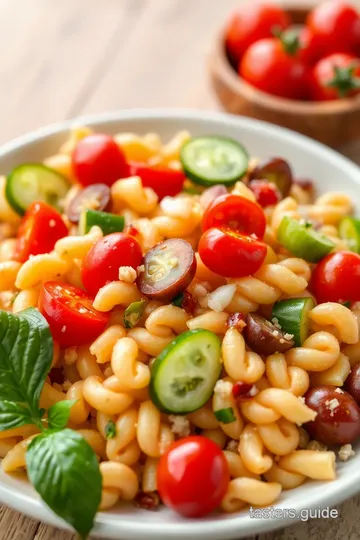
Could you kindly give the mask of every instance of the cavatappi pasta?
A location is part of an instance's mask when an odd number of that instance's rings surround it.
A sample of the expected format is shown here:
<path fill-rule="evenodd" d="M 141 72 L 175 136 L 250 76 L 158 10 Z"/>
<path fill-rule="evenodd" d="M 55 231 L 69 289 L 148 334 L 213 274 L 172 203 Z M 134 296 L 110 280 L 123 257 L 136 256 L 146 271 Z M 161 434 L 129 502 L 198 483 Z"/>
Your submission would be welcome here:
<path fill-rule="evenodd" d="M 218 145 L 189 150 L 190 133 L 182 131 L 164 145 L 156 134 L 119 133 L 113 139 L 129 165 L 128 174 L 108 182 L 100 174 L 95 184 L 105 184 L 100 194 L 91 178 L 79 178 L 80 169 L 71 165 L 77 145 L 93 133 L 89 128 L 75 127 L 56 155 L 46 157 L 43 162 L 73 185 L 68 195 L 57 202 L 66 231 L 47 250 L 29 245 L 34 229 L 16 234 L 20 219 L 14 208 L 22 201 L 9 201 L 4 191 L 5 180 L 1 182 L 0 213 L 0 298 L 1 309 L 15 313 L 38 305 L 48 321 L 56 343 L 53 364 L 41 396 L 41 406 L 46 408 L 62 400 L 77 400 L 70 413 L 69 426 L 84 437 L 98 457 L 103 483 L 101 510 L 158 490 L 157 466 L 173 442 L 197 434 L 214 442 L 226 461 L 231 479 L 219 505 L 224 512 L 237 512 L 248 505 L 259 506 L 274 504 L 283 490 L 297 487 L 308 479 L 331 480 L 335 478 L 335 451 L 307 449 L 309 437 L 340 445 L 351 443 L 360 433 L 360 411 L 353 402 L 351 412 L 358 427 L 332 441 L 325 426 L 353 399 L 344 390 L 351 370 L 360 360 L 358 296 L 336 297 L 336 290 L 323 293 L 320 269 L 325 256 L 340 255 L 350 248 L 353 258 L 360 238 L 351 222 L 352 200 L 343 193 L 330 193 L 314 198 L 307 188 L 289 178 L 286 185 L 276 185 L 276 168 L 272 171 L 275 184 L 268 181 L 259 164 L 230 181 L 220 159 L 238 161 L 218 138 Z M 25 451 L 37 432 L 31 425 L 0 432 L 0 453 L 3 470 L 9 473 L 26 467 Z M 67 294 L 70 304 L 75 286 L 89 291 L 73 300 L 79 316 L 77 326 L 70 329 L 66 321 L 54 327 L 46 298 Z M 123 256 L 126 245 L 111 259 L 110 268 L 93 273 L 91 253 L 123 228 L 134 255 Z M 179 362 L 181 383 L 171 362 Z M 246 251 L 249 260 L 241 263 L 241 250 Z M 74 218 L 75 199 L 79 215 Z M 324 400 L 319 387 L 326 387 Z M 216 214 L 217 200 L 223 205 Z"/>

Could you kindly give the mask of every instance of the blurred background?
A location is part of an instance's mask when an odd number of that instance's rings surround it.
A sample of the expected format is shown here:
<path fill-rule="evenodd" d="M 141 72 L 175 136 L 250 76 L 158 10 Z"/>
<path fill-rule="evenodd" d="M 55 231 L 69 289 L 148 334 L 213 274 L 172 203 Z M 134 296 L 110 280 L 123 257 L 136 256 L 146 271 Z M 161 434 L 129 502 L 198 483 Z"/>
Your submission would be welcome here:
<path fill-rule="evenodd" d="M 246 0 L 6 0 L 0 0 L 0 17 L 2 30 L 0 34 L 0 81 L 0 144 L 14 137 L 46 124 L 86 113 L 93 113 L 107 110 L 137 107 L 184 107 L 219 110 L 221 107 L 209 83 L 208 66 L 216 36 L 232 12 L 245 4 Z M 314 5 L 321 3 L 316 0 L 288 0 L 280 3 L 287 6 Z M 344 150 L 353 157 L 358 156 L 357 144 Z"/>

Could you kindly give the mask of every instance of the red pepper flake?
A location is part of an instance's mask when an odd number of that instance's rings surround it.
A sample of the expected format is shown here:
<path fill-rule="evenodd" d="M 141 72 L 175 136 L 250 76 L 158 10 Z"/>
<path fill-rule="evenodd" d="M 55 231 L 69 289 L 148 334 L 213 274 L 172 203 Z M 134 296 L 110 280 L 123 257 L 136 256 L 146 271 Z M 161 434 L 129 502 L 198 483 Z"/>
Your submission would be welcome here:
<path fill-rule="evenodd" d="M 252 384 L 239 381 L 234 384 L 232 390 L 232 394 L 235 399 L 241 398 L 246 399 L 248 399 L 252 397 L 258 393 L 256 386 Z"/>
<path fill-rule="evenodd" d="M 160 498 L 157 492 L 153 492 L 147 493 L 142 492 L 138 493 L 134 500 L 134 502 L 135 506 L 144 509 L 152 511 L 156 510 L 159 507 L 160 503 Z"/>
<path fill-rule="evenodd" d="M 245 319 L 245 315 L 241 312 L 237 312 L 230 315 L 229 316 L 226 322 L 226 326 L 229 328 L 235 328 L 241 331 L 243 330 L 243 329 L 246 325 Z"/>
<path fill-rule="evenodd" d="M 197 304 L 190 292 L 184 290 L 182 302 L 182 307 L 188 314 L 193 315 L 195 311 Z"/>
<path fill-rule="evenodd" d="M 133 236 L 135 237 L 139 235 L 139 233 L 138 229 L 134 226 L 130 224 L 126 227 L 125 228 L 124 233 L 129 234 L 127 235 Z"/>

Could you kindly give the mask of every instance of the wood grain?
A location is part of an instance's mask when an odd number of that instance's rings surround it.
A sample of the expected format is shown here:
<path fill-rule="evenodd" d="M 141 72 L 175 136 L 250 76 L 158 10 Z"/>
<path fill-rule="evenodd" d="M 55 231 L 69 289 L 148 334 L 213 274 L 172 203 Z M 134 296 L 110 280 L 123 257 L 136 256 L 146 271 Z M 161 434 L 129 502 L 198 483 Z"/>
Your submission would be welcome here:
<path fill-rule="evenodd" d="M 182 107 L 208 109 L 220 108 L 209 84 L 206 63 L 216 31 L 222 26 L 228 14 L 246 0 L 7 0 L 0 0 L 1 31 L 0 36 L 0 143 L 49 123 L 81 114 L 133 107 Z M 360 497 L 356 497 L 339 506 L 340 518 L 333 520 L 316 520 L 295 524 L 288 528 L 246 540 L 316 540 L 320 538 L 358 540 Z M 75 535 L 46 525 L 1 505 L 0 510 L 0 540 L 75 540 Z M 341 150 L 360 163 L 360 144 L 356 142 Z M 299 0 L 286 1 L 295 5 Z"/>

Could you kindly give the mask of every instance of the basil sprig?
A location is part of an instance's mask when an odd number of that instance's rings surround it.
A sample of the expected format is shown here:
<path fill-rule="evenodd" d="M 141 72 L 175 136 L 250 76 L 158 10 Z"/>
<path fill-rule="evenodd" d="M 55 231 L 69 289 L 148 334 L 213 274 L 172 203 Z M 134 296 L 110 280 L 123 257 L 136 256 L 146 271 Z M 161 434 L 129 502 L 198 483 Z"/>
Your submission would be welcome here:
<path fill-rule="evenodd" d="M 46 320 L 36 309 L 30 308 L 15 315 L 4 311 L 0 311 L 0 431 L 31 424 L 37 425 L 41 433 L 33 439 L 27 449 L 26 458 L 28 477 L 46 504 L 58 515 L 72 525 L 83 540 L 87 537 L 93 525 L 95 515 L 101 500 L 102 480 L 95 452 L 80 434 L 66 427 L 74 401 L 69 400 L 58 402 L 47 411 L 40 408 L 40 397 L 46 377 L 51 367 L 53 352 L 53 343 L 51 334 Z"/>

